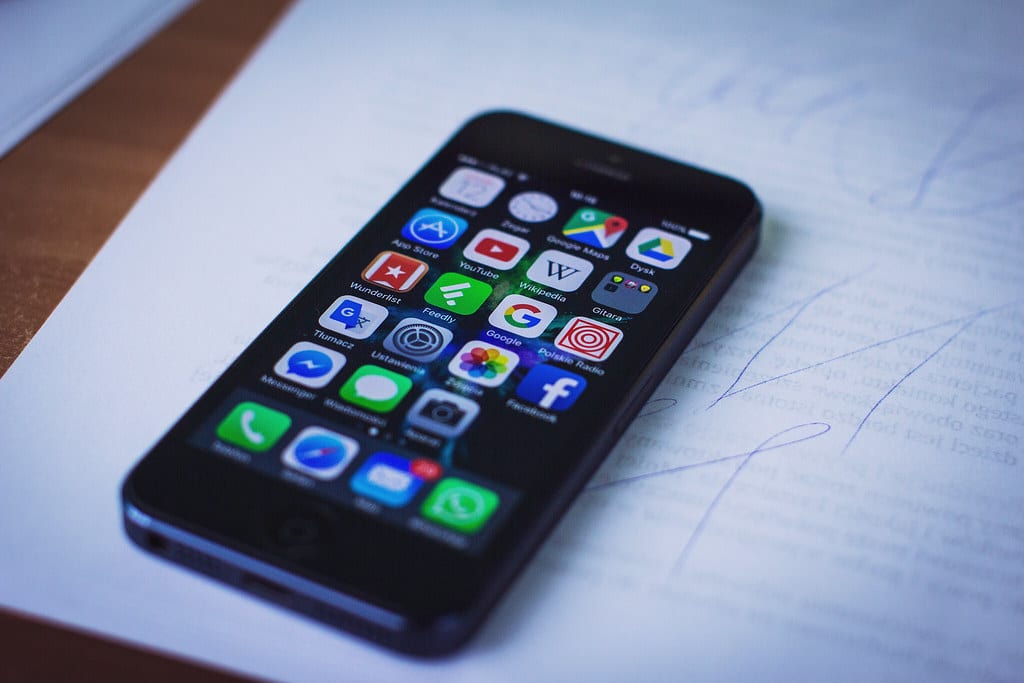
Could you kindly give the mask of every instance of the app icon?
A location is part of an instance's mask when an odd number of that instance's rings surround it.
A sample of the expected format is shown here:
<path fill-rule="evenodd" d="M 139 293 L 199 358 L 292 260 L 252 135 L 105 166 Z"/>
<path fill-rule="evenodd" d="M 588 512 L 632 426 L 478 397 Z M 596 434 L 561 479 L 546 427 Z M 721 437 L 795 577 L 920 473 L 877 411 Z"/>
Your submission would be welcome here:
<path fill-rule="evenodd" d="M 436 479 L 442 470 L 436 462 L 423 458 L 411 461 L 403 457 L 387 452 L 378 452 L 371 455 L 351 479 L 350 486 L 355 493 L 377 501 L 390 507 L 400 507 L 409 503 L 425 481 Z"/>
<path fill-rule="evenodd" d="M 584 377 L 551 365 L 542 364 L 532 367 L 515 391 L 518 396 L 543 408 L 560 412 L 568 409 L 574 404 L 587 386 L 587 382 Z"/>
<path fill-rule="evenodd" d="M 492 202 L 505 186 L 505 181 L 498 176 L 467 167 L 459 167 L 442 184 L 439 189 L 439 193 L 444 197 L 467 205 L 479 208 L 486 206 Z"/>
<path fill-rule="evenodd" d="M 448 369 L 451 374 L 484 386 L 492 387 L 500 385 L 518 364 L 519 356 L 513 352 L 486 342 L 473 341 L 464 345 L 448 365 Z"/>
<path fill-rule="evenodd" d="M 428 271 L 428 267 L 425 262 L 391 251 L 383 251 L 370 263 L 362 273 L 362 278 L 366 281 L 399 292 L 406 292 L 413 288 Z"/>
<path fill-rule="evenodd" d="M 289 428 L 292 422 L 291 418 L 285 414 L 254 402 L 241 402 L 231 412 L 217 427 L 216 434 L 219 439 L 254 452 L 265 452 L 274 446 Z"/>
<path fill-rule="evenodd" d="M 381 367 L 369 364 L 360 367 L 341 387 L 339 394 L 345 400 L 378 413 L 384 413 L 392 411 L 412 387 L 412 382 L 409 378 Z"/>
<path fill-rule="evenodd" d="M 592 293 L 592 299 L 597 303 L 628 313 L 641 313 L 653 299 L 658 291 L 657 285 L 650 281 L 635 277 L 623 272 L 611 272 L 600 281 Z"/>
<path fill-rule="evenodd" d="M 513 216 L 522 221 L 532 223 L 540 222 L 548 220 L 555 216 L 558 210 L 558 205 L 554 198 L 542 192 L 530 191 L 515 195 L 509 202 L 509 211 Z"/>
<path fill-rule="evenodd" d="M 441 275 L 435 283 L 429 288 L 424 297 L 427 302 L 444 310 L 448 310 L 461 315 L 468 315 L 476 312 L 492 293 L 492 287 L 487 283 L 453 272 L 449 272 Z"/>
<path fill-rule="evenodd" d="M 405 225 L 402 230 L 402 236 L 423 245 L 437 249 L 445 249 L 451 246 L 467 228 L 467 222 L 463 219 L 454 215 L 434 209 L 420 209 Z"/>
<path fill-rule="evenodd" d="M 407 420 L 415 426 L 447 438 L 459 436 L 465 431 L 479 413 L 479 404 L 467 398 L 441 389 L 428 389 L 414 404 L 407 415 Z"/>
<path fill-rule="evenodd" d="M 584 207 L 579 209 L 565 225 L 562 231 L 563 235 L 581 243 L 604 249 L 612 247 L 624 234 L 628 226 L 628 222 L 624 218 L 589 207 Z"/>
<path fill-rule="evenodd" d="M 587 260 L 556 250 L 544 250 L 527 271 L 527 277 L 534 282 L 566 292 L 576 291 L 583 283 L 593 270 L 593 264 Z"/>
<path fill-rule="evenodd" d="M 533 338 L 539 337 L 557 315 L 557 310 L 549 304 L 527 297 L 513 294 L 505 297 L 498 305 L 490 315 L 488 321 L 493 326 L 516 334 L 524 337 Z"/>
<path fill-rule="evenodd" d="M 322 388 L 337 374 L 346 362 L 345 356 L 338 352 L 310 342 L 297 342 L 279 360 L 274 367 L 274 372 L 282 378 L 313 388 Z"/>
<path fill-rule="evenodd" d="M 480 231 L 463 251 L 464 258 L 489 266 L 498 270 L 508 270 L 515 266 L 530 247 L 529 241 L 504 232 L 488 228 Z"/>
<path fill-rule="evenodd" d="M 391 352 L 408 357 L 421 362 L 428 362 L 436 359 L 452 339 L 453 333 L 446 328 L 415 318 L 404 318 L 384 340 L 384 348 Z"/>
<path fill-rule="evenodd" d="M 691 248 L 691 242 L 682 236 L 651 227 L 647 227 L 642 229 L 627 247 L 626 253 L 632 259 L 664 269 L 673 269 L 680 264 Z"/>
<path fill-rule="evenodd" d="M 386 318 L 388 314 L 387 309 L 381 305 L 352 296 L 341 296 L 318 318 L 320 326 L 356 339 L 364 339 L 370 336 Z"/>
<path fill-rule="evenodd" d="M 286 448 L 282 454 L 282 462 L 289 467 L 321 480 L 329 480 L 338 477 L 355 457 L 359 449 L 358 443 L 353 439 L 320 427 L 306 427 Z"/>
<path fill-rule="evenodd" d="M 598 361 L 602 361 L 609 357 L 623 337 L 623 333 L 616 328 L 585 317 L 573 317 L 555 339 L 555 345 L 560 349 L 581 357 Z"/>
<path fill-rule="evenodd" d="M 482 527 L 498 508 L 499 498 L 493 491 L 454 477 L 447 477 L 440 482 L 422 504 L 421 513 L 425 518 L 464 533 L 474 533 Z"/>

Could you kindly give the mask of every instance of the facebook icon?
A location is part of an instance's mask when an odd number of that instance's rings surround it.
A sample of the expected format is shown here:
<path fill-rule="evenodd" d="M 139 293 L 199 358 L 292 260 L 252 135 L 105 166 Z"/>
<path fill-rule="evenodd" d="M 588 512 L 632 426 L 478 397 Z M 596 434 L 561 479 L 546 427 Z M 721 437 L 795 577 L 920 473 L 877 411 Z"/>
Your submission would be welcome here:
<path fill-rule="evenodd" d="M 516 389 L 518 397 L 536 404 L 542 408 L 557 411 L 564 411 L 571 407 L 582 393 L 587 383 L 584 377 L 551 365 L 542 364 L 532 367 Z"/>

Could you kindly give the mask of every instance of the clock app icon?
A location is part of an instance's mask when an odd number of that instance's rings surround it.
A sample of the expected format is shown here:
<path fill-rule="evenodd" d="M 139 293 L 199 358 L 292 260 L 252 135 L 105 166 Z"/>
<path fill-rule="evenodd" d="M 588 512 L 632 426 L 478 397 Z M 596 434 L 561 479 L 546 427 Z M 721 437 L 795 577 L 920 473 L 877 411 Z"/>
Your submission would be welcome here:
<path fill-rule="evenodd" d="M 548 220 L 555 216 L 558 210 L 558 205 L 554 198 L 544 193 L 533 191 L 528 191 L 516 195 L 509 201 L 509 209 L 513 216 L 522 221 L 530 223 L 535 223 Z"/>

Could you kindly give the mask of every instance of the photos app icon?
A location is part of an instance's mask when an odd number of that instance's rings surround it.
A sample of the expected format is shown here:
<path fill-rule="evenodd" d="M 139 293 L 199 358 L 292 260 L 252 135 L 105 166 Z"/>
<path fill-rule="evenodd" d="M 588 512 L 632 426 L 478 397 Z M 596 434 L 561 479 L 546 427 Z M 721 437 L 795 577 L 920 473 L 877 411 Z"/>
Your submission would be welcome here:
<path fill-rule="evenodd" d="M 519 363 L 519 356 L 511 351 L 486 342 L 473 341 L 464 345 L 448 365 L 449 372 L 455 376 L 488 387 L 496 387 L 506 380 L 511 372 Z"/>

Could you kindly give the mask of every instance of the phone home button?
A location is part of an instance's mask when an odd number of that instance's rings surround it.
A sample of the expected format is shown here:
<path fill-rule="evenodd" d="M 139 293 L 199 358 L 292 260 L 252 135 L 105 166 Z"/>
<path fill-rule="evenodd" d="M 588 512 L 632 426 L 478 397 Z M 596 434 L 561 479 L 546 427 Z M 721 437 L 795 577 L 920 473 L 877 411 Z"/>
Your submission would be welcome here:
<path fill-rule="evenodd" d="M 289 546 L 303 546 L 315 543 L 321 538 L 322 532 L 317 521 L 305 516 L 292 516 L 285 519 L 276 530 L 276 541 L 282 545 Z"/>
<path fill-rule="evenodd" d="M 324 513 L 311 506 L 290 506 L 282 508 L 268 517 L 265 529 L 265 536 L 270 545 L 294 559 L 307 558 L 318 555 L 330 540 L 332 529 L 331 519 Z"/>

